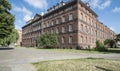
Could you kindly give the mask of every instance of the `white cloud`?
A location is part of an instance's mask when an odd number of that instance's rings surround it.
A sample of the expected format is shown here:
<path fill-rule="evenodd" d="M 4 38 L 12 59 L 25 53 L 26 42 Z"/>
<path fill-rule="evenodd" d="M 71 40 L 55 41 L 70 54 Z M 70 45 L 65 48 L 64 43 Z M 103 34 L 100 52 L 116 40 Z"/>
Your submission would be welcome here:
<path fill-rule="evenodd" d="M 108 27 L 113 31 L 114 31 L 116 30 L 112 27 Z"/>
<path fill-rule="evenodd" d="M 92 8 L 105 9 L 105 8 L 110 6 L 111 2 L 111 0 L 81 0 L 85 2 L 85 3 L 88 2 Z"/>
<path fill-rule="evenodd" d="M 35 8 L 42 9 L 46 9 L 48 6 L 47 0 L 23 0 L 26 2 L 30 5 L 34 7 Z"/>
<path fill-rule="evenodd" d="M 33 18 L 29 15 L 25 15 L 24 18 L 25 21 L 28 21 Z"/>
<path fill-rule="evenodd" d="M 101 9 L 103 9 L 110 6 L 111 2 L 110 0 L 106 0 L 103 4 L 100 4 L 102 5 L 98 7 Z"/>
<path fill-rule="evenodd" d="M 117 7 L 113 9 L 112 12 L 115 12 L 120 13 L 120 7 Z"/>
<path fill-rule="evenodd" d="M 23 17 L 24 21 L 26 21 L 30 20 L 32 16 L 32 12 L 27 9 L 28 8 L 23 7 L 19 8 L 21 7 L 14 6 L 14 11 L 19 12 L 20 12 L 25 16 Z"/>

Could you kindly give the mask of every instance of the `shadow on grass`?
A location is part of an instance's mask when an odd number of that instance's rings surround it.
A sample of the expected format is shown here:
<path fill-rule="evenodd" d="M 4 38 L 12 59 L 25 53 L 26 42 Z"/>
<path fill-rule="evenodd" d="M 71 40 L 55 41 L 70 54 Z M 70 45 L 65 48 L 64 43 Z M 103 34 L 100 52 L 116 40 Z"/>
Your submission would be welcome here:
<path fill-rule="evenodd" d="M 109 50 L 106 52 L 113 53 L 120 53 L 120 50 L 111 49 L 113 50 Z"/>
<path fill-rule="evenodd" d="M 102 67 L 96 66 L 95 65 L 96 68 L 104 71 L 113 71 Z"/>
<path fill-rule="evenodd" d="M 15 48 L 5 47 L 4 48 L 0 48 L 0 50 L 13 50 Z"/>

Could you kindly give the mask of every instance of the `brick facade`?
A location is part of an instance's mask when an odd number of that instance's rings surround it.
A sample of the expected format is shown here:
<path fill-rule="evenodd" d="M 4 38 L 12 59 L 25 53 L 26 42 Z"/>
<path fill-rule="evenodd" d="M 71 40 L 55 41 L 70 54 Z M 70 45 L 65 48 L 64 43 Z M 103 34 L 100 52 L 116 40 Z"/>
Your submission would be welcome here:
<path fill-rule="evenodd" d="M 95 47 L 95 44 L 96 40 L 100 40 L 102 43 L 105 39 L 109 38 L 113 39 L 115 35 L 115 33 L 102 23 L 98 21 L 97 16 L 97 14 L 93 11 L 85 4 L 80 0 L 79 1 L 79 2 L 76 0 L 69 0 L 71 1 L 64 3 L 65 2 L 61 2 L 58 4 L 47 10 L 49 11 L 42 16 L 38 14 L 35 15 L 34 18 L 27 22 L 27 24 L 23 27 L 22 28 L 22 33 L 23 31 L 22 38 L 22 45 L 25 46 L 36 46 L 35 41 L 36 37 L 41 35 L 41 34 L 49 32 L 53 33 L 54 32 L 58 34 L 59 43 L 58 47 L 61 48 L 73 48 L 80 47 L 84 49 L 88 47 L 88 46 L 93 47 Z"/>

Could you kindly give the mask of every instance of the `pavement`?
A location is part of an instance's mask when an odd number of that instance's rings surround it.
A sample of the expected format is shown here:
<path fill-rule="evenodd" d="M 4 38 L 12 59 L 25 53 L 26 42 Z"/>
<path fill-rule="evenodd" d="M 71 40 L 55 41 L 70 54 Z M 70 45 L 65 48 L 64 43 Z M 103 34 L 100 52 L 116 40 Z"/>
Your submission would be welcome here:
<path fill-rule="evenodd" d="M 59 52 L 46 50 L 42 50 L 30 48 L 16 48 L 12 49 L 8 49 L 4 50 L 5 49 L 0 50 L 0 71 L 36 71 L 34 67 L 33 67 L 31 63 L 42 61 L 51 60 L 56 60 L 67 59 L 71 59 L 86 58 L 90 57 L 97 58 L 102 58 L 107 59 L 120 60 L 120 54 L 114 53 L 105 54 L 87 53 L 75 53 Z"/>

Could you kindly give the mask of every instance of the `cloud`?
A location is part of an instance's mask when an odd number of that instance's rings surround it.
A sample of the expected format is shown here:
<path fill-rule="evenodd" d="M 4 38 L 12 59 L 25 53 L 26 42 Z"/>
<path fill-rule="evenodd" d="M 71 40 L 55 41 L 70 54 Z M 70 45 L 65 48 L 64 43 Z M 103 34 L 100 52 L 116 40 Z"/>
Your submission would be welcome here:
<path fill-rule="evenodd" d="M 114 31 L 116 30 L 112 27 L 108 27 L 113 31 Z"/>
<path fill-rule="evenodd" d="M 30 5 L 34 7 L 34 8 L 41 9 L 47 9 L 48 5 L 47 0 L 23 0 L 26 2 Z"/>
<path fill-rule="evenodd" d="M 120 7 L 116 7 L 111 11 L 114 12 L 120 13 Z"/>
<path fill-rule="evenodd" d="M 87 1 L 89 3 L 92 8 L 104 9 L 110 6 L 111 2 L 111 0 L 81 0 L 86 3 Z"/>
<path fill-rule="evenodd" d="M 110 0 L 106 0 L 103 4 L 100 4 L 102 5 L 98 7 L 101 9 L 103 9 L 110 6 L 111 2 Z"/>
<path fill-rule="evenodd" d="M 24 15 L 23 19 L 25 20 L 23 21 L 27 21 L 30 20 L 32 16 L 32 12 L 28 10 L 28 9 L 23 6 L 24 7 L 20 7 L 14 6 L 14 11 L 19 12 L 20 12 Z"/>

